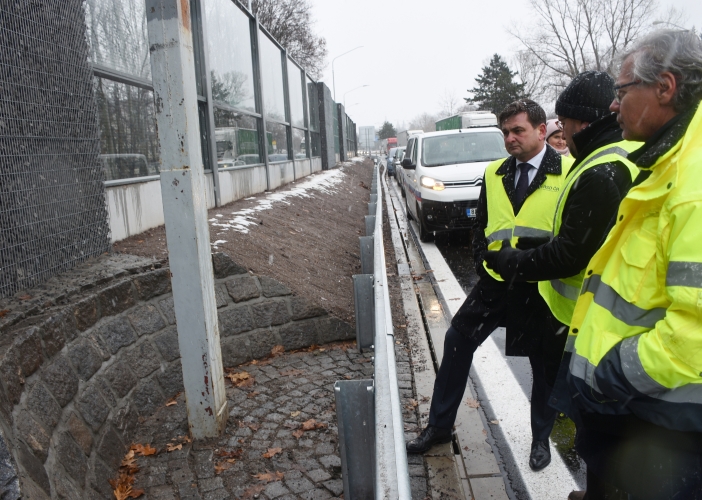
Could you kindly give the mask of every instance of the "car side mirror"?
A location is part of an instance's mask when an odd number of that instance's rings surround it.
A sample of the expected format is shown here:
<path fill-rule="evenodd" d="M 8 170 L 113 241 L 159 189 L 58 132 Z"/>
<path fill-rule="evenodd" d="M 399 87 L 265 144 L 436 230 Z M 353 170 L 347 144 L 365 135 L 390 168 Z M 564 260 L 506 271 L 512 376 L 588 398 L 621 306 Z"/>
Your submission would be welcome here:
<path fill-rule="evenodd" d="M 410 170 L 414 170 L 416 169 L 416 165 L 412 163 L 411 158 L 404 158 L 401 163 L 401 166 L 406 169 Z"/>

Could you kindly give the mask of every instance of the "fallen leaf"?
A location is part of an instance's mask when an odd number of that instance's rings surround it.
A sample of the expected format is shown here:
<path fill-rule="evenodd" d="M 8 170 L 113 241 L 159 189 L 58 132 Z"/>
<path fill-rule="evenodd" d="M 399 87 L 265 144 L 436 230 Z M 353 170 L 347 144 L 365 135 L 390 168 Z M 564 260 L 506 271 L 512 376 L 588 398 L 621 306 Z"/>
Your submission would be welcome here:
<path fill-rule="evenodd" d="M 243 372 L 230 373 L 224 376 L 229 379 L 235 387 L 248 387 L 252 386 L 254 382 L 254 378 L 250 376 L 248 372 L 243 371 Z"/>
<path fill-rule="evenodd" d="M 17 298 L 22 301 L 28 300 L 32 298 L 32 296 L 27 294 L 20 296 Z"/>
<path fill-rule="evenodd" d="M 260 424 L 252 423 L 247 424 L 247 426 L 254 432 L 255 432 L 260 429 Z"/>
<path fill-rule="evenodd" d="M 4 317 L 6 314 L 10 312 L 10 310 L 9 309 L 5 309 L 0 311 L 0 318 Z"/>
<path fill-rule="evenodd" d="M 172 443 L 168 443 L 166 446 L 166 451 L 168 452 L 172 452 L 177 450 L 181 450 L 183 445 L 181 444 L 183 443 L 176 444 Z"/>
<path fill-rule="evenodd" d="M 268 448 L 268 451 L 261 456 L 264 458 L 272 458 L 276 455 L 282 453 L 282 448 L 278 447 L 274 448 Z"/>
<path fill-rule="evenodd" d="M 470 450 L 468 446 L 464 446 L 464 448 L 462 448 L 466 451 L 469 451 Z"/>
<path fill-rule="evenodd" d="M 219 464 L 215 464 L 214 468 L 215 472 L 215 474 L 219 474 L 223 471 L 228 470 L 231 466 L 231 464 L 226 462 Z"/>
<path fill-rule="evenodd" d="M 471 398 L 467 398 L 465 402 L 465 404 L 471 408 L 476 408 L 480 407 L 480 403 L 476 400 Z"/>
<path fill-rule="evenodd" d="M 262 481 L 266 483 L 276 481 L 280 481 L 284 478 L 284 474 L 280 472 L 276 471 L 275 473 L 269 472 L 271 471 L 266 470 L 266 472 L 252 475 L 256 480 Z"/>
<path fill-rule="evenodd" d="M 242 499 L 248 499 L 256 497 L 265 489 L 265 485 L 254 485 L 246 489 L 242 495 Z"/>
<path fill-rule="evenodd" d="M 177 395 L 166 402 L 165 406 L 167 407 L 175 405 L 177 405 Z"/>
<path fill-rule="evenodd" d="M 304 431 L 300 429 L 297 430 L 292 433 L 292 434 L 295 438 L 299 439 L 304 433 Z"/>
<path fill-rule="evenodd" d="M 247 398 L 252 398 L 260 394 L 259 392 L 255 391 L 254 391 L 247 394 Z"/>
<path fill-rule="evenodd" d="M 319 422 L 318 421 L 317 423 L 315 419 L 310 419 L 304 422 L 303 423 L 301 429 L 304 431 L 312 430 L 322 428 L 327 426 L 327 424 Z"/>
<path fill-rule="evenodd" d="M 293 411 L 295 412 L 291 412 L 290 416 L 293 417 L 295 417 L 299 416 L 301 412 L 299 411 Z"/>
<path fill-rule="evenodd" d="M 140 444 L 135 444 L 131 446 L 130 450 L 136 454 L 142 456 L 148 456 L 157 454 L 157 449 L 153 447 L 149 444 L 144 445 Z"/>
<path fill-rule="evenodd" d="M 499 425 L 499 420 L 495 419 L 496 420 L 492 420 L 491 419 L 490 424 L 495 425 Z"/>
<path fill-rule="evenodd" d="M 287 370 L 279 373 L 282 376 L 295 376 L 302 375 L 304 372 L 302 370 L 296 369 L 290 369 L 292 370 Z"/>
<path fill-rule="evenodd" d="M 221 457 L 229 459 L 239 459 L 242 457 L 243 453 L 243 449 L 239 448 L 241 449 L 233 450 L 218 450 L 215 454 L 219 457 Z"/>

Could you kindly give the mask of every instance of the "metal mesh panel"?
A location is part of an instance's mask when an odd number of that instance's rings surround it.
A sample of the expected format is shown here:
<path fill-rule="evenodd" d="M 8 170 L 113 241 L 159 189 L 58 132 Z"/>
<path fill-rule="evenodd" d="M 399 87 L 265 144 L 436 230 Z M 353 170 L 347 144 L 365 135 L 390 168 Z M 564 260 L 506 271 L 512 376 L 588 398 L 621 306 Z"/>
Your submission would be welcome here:
<path fill-rule="evenodd" d="M 102 170 L 97 162 L 100 147 L 91 69 L 88 63 L 88 49 L 85 38 L 85 21 L 81 0 L 21 0 L 14 2 L 3 2 L 0 6 L 0 169 L 0 297 L 35 285 L 89 257 L 109 250 L 109 232 Z"/>

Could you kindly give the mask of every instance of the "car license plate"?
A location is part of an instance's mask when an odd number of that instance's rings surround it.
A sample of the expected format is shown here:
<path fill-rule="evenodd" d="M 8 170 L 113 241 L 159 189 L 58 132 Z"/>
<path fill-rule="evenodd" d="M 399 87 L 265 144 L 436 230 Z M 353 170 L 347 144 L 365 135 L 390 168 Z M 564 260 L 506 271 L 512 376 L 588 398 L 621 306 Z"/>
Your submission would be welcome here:
<path fill-rule="evenodd" d="M 466 216 L 470 218 L 471 217 L 475 217 L 476 215 L 476 208 L 466 208 Z"/>

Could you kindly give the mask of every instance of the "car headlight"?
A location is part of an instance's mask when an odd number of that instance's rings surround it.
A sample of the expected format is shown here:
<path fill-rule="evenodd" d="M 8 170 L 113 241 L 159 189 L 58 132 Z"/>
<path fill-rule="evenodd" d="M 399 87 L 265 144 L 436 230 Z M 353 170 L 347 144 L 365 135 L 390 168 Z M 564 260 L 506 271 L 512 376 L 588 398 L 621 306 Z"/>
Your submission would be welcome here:
<path fill-rule="evenodd" d="M 440 191 L 445 189 L 443 182 L 426 176 L 421 176 L 420 182 L 422 186 L 433 190 Z"/>

